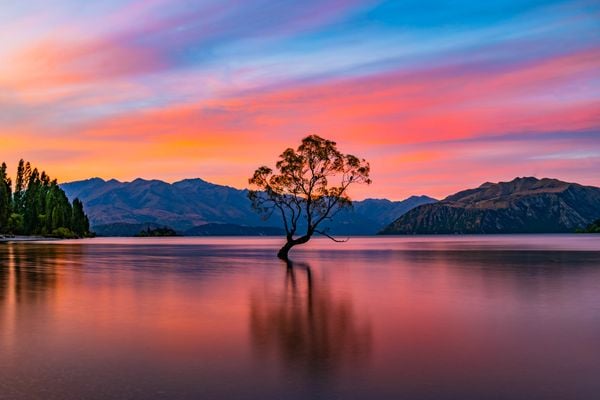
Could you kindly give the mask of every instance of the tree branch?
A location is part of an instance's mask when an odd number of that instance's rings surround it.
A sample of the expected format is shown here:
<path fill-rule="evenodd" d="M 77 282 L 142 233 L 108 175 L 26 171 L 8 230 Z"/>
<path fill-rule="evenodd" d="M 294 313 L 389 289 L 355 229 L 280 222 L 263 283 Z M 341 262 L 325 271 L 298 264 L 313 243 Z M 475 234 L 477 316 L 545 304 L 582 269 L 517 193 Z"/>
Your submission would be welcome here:
<path fill-rule="evenodd" d="M 342 239 L 338 239 L 326 233 L 325 231 L 315 230 L 314 232 L 322 235 L 327 237 L 333 241 L 339 243 L 343 243 L 348 241 L 349 239 L 350 238 Z"/>

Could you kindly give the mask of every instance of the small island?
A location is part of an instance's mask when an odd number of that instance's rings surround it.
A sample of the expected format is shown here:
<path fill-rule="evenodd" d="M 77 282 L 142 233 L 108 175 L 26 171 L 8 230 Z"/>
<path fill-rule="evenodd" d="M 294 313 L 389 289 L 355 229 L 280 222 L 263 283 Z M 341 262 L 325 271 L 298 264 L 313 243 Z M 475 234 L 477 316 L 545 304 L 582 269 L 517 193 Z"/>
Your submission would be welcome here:
<path fill-rule="evenodd" d="M 144 230 L 140 231 L 139 233 L 134 236 L 139 237 L 168 237 L 179 236 L 176 231 L 171 228 L 167 227 L 162 227 L 152 228 L 149 226 Z"/>

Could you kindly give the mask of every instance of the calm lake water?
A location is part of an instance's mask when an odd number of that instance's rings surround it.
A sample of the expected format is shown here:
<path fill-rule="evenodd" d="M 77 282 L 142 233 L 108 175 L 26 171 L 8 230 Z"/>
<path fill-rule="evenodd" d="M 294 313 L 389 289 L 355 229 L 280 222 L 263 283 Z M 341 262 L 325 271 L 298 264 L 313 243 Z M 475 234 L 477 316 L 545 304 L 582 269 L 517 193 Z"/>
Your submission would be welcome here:
<path fill-rule="evenodd" d="M 274 257 L 280 239 L 231 238 L 99 239 L 42 243 L 0 243 L 0 398 L 12 399 L 444 399 L 597 399 L 600 393 L 600 236 L 578 235 L 519 236 L 396 237 L 354 238 L 342 245 L 319 239 L 293 252 L 294 264 L 291 269 Z"/>

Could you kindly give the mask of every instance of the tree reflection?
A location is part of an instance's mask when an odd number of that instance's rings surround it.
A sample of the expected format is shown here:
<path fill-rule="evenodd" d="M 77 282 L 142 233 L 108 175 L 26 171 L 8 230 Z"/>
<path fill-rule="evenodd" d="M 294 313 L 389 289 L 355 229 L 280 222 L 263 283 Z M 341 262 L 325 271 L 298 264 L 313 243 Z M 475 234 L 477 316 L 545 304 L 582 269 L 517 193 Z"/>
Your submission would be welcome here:
<path fill-rule="evenodd" d="M 61 250 L 56 246 L 39 246 L 28 244 L 14 244 L 10 243 L 0 248 L 0 300 L 14 300 L 15 305 L 44 299 L 50 289 L 54 288 L 57 283 L 56 267 L 61 261 Z"/>
<path fill-rule="evenodd" d="M 8 297 L 9 277 L 10 268 L 9 265 L 9 258 L 8 245 L 4 245 L 0 244 L 0 304 Z"/>
<path fill-rule="evenodd" d="M 264 358 L 273 353 L 283 361 L 287 367 L 304 370 L 310 374 L 328 372 L 333 372 L 347 364 L 354 365 L 365 361 L 370 353 L 372 340 L 370 324 L 366 322 L 358 323 L 351 300 L 347 298 L 336 298 L 327 289 L 316 284 L 309 264 L 287 262 L 284 288 L 282 293 L 274 298 L 266 293 L 261 296 L 254 295 L 250 302 L 250 326 L 252 342 L 258 354 Z"/>

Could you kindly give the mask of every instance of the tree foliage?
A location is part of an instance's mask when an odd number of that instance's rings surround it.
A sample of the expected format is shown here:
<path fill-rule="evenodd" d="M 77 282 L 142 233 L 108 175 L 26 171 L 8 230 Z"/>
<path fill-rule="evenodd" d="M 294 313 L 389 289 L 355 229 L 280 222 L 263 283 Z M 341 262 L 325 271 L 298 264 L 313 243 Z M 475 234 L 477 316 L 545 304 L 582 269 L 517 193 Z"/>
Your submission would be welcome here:
<path fill-rule="evenodd" d="M 579 229 L 575 232 L 580 233 L 600 233 L 600 219 L 598 219 L 593 222 L 589 224 L 584 228 L 583 229 Z"/>
<path fill-rule="evenodd" d="M 63 190 L 59 187 L 56 180 L 52 180 L 43 170 L 40 174 L 37 168 L 32 168 L 30 163 L 20 159 L 15 182 L 14 193 L 12 193 L 12 182 L 8 176 L 5 162 L 0 168 L 0 233 L 8 234 L 37 235 L 64 237 L 81 237 L 89 235 L 89 221 L 83 210 L 83 204 L 77 199 L 71 204 Z"/>
<path fill-rule="evenodd" d="M 0 167 L 0 227 L 8 225 L 8 222 L 12 212 L 12 184 L 11 180 L 7 175 L 7 167 L 4 162 Z"/>
<path fill-rule="evenodd" d="M 335 142 L 311 134 L 303 140 L 297 149 L 288 148 L 280 155 L 276 165 L 276 171 L 266 166 L 259 167 L 248 181 L 254 188 L 248 192 L 254 209 L 267 219 L 275 213 L 279 215 L 286 232 L 286 243 L 278 254 L 280 258 L 287 259 L 289 251 L 293 246 L 307 242 L 315 234 L 320 234 L 335 240 L 327 231 L 321 228 L 323 222 L 332 219 L 342 208 L 351 207 L 352 203 L 347 191 L 351 184 L 370 184 L 370 167 L 368 162 L 353 155 L 340 153 Z"/>

